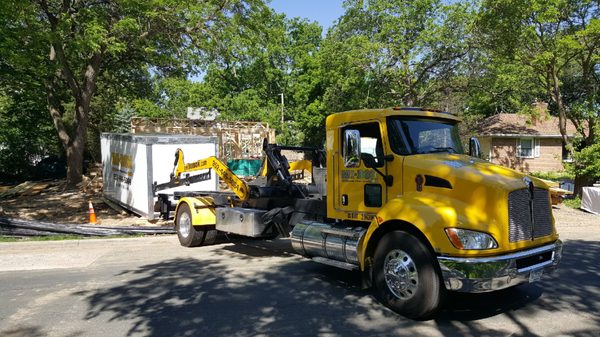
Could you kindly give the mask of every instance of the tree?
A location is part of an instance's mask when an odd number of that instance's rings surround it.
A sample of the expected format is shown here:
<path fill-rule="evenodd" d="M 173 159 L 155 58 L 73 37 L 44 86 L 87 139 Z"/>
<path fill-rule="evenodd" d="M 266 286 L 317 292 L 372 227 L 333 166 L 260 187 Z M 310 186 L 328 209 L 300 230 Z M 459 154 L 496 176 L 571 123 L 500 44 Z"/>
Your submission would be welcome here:
<path fill-rule="evenodd" d="M 329 110 L 336 111 L 374 106 L 407 105 L 442 105 L 443 97 L 451 94 L 451 78 L 455 76 L 458 66 L 465 56 L 468 49 L 467 41 L 468 31 L 472 15 L 470 5 L 461 3 L 445 4 L 436 0 L 421 0 L 415 1 L 351 0 L 345 2 L 346 12 L 340 19 L 339 23 L 330 31 L 322 49 L 323 64 L 327 89 L 324 99 Z"/>
<path fill-rule="evenodd" d="M 208 56 L 210 64 L 200 83 L 191 83 L 182 79 L 162 81 L 156 85 L 159 99 L 158 105 L 167 109 L 171 112 L 182 111 L 185 106 L 198 106 L 218 109 L 222 120 L 244 120 L 268 122 L 277 129 L 278 141 L 289 144 L 312 143 L 315 128 L 322 129 L 322 124 L 314 125 L 312 117 L 322 93 L 317 56 L 321 39 L 321 28 L 318 24 L 295 18 L 289 19 L 270 10 L 262 12 L 256 12 L 244 18 L 243 23 L 255 28 L 251 30 L 239 28 L 243 21 L 231 23 L 229 31 L 224 31 L 221 37 L 220 50 Z M 285 123 L 281 124 L 281 94 L 283 94 L 285 103 L 284 117 Z"/>
<path fill-rule="evenodd" d="M 491 53 L 501 61 L 523 67 L 526 73 L 532 74 L 537 88 L 549 98 L 552 110 L 559 118 L 559 127 L 563 143 L 568 148 L 572 148 L 572 140 L 568 137 L 566 128 L 567 120 L 572 121 L 583 138 L 576 150 L 581 151 L 586 147 L 596 143 L 595 127 L 598 122 L 600 105 L 598 99 L 600 86 L 598 65 L 600 61 L 600 5 L 597 1 L 585 0 L 534 0 L 530 1 L 506 0 L 485 0 L 482 4 L 479 23 L 484 38 Z M 579 174 L 576 178 L 576 189 L 580 192 L 580 187 L 589 181 L 591 177 Z"/>
<path fill-rule="evenodd" d="M 545 91 L 540 89 L 535 83 L 535 75 L 526 67 L 514 62 L 508 62 L 501 57 L 495 56 L 493 52 L 484 48 L 478 48 L 470 50 L 469 61 L 463 65 L 465 69 L 464 77 L 466 96 L 464 104 L 468 109 L 466 116 L 479 118 L 501 113 L 516 113 L 529 114 L 533 113 L 532 102 L 545 96 Z M 473 45 L 477 45 L 476 40 Z"/>
<path fill-rule="evenodd" d="M 53 127 L 48 119 L 38 113 L 45 108 L 45 102 L 35 95 L 36 86 L 29 82 L 26 76 L 22 76 L 20 86 L 16 83 L 10 88 L 0 84 L 0 181 L 6 180 L 15 181 L 30 179 L 32 173 L 30 168 L 32 163 L 35 163 L 47 155 L 55 153 L 60 148 L 53 131 Z M 11 76 L 17 75 L 11 72 Z"/>
<path fill-rule="evenodd" d="M 61 143 L 66 153 L 68 166 L 67 179 L 71 186 L 81 180 L 83 155 L 93 101 L 105 70 L 112 69 L 117 81 L 130 69 L 151 68 L 158 75 L 182 75 L 202 64 L 202 55 L 211 53 L 219 42 L 219 33 L 227 29 L 229 21 L 242 18 L 252 11 L 265 7 L 262 1 L 255 0 L 241 1 L 214 0 L 210 1 L 170 1 L 164 0 L 138 1 L 111 0 L 107 1 L 73 0 L 62 1 L 54 0 L 21 1 L 7 0 L 0 5 L 1 16 L 12 19 L 3 21 L 1 33 L 11 37 L 4 40 L 3 53 L 8 45 L 17 45 L 22 41 L 27 42 L 21 47 L 23 54 L 3 56 L 6 63 L 13 64 L 23 64 L 31 70 L 38 69 L 39 82 L 44 83 L 48 110 Z"/>
<path fill-rule="evenodd" d="M 4 3 L 0 3 L 0 175 L 0 179 L 22 180 L 31 178 L 31 165 L 47 155 L 55 153 L 58 144 L 51 122 L 47 114 L 39 114 L 45 110 L 46 103 L 43 82 L 39 81 L 39 76 L 43 76 L 45 63 L 43 58 L 27 53 L 27 48 L 41 48 L 36 44 L 37 38 L 22 37 L 18 31 L 18 25 L 13 21 L 12 10 L 6 7 Z M 4 29 L 11 26 L 14 29 Z"/>

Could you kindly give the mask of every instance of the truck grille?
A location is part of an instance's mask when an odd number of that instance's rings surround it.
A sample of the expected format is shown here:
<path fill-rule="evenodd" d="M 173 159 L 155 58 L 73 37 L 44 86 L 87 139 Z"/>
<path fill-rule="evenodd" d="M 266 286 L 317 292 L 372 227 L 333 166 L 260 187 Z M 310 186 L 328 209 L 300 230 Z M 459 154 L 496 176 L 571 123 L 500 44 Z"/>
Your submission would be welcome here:
<path fill-rule="evenodd" d="M 550 207 L 548 194 L 548 190 L 540 188 L 534 188 L 533 209 L 531 211 L 530 202 L 530 195 L 527 189 L 517 190 L 509 193 L 508 203 L 509 211 L 509 242 L 515 242 L 538 238 L 552 234 L 552 223 L 550 211 Z M 531 217 L 533 212 L 533 224 Z"/>

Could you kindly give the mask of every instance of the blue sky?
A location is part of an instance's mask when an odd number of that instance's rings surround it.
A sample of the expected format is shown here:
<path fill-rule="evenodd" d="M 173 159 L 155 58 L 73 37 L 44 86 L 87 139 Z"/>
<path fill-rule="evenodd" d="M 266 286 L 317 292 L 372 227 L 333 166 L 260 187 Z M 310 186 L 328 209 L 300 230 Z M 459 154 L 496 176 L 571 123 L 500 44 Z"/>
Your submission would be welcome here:
<path fill-rule="evenodd" d="M 325 33 L 335 20 L 339 18 L 343 13 L 342 0 L 272 0 L 270 4 L 271 8 L 280 13 L 284 13 L 288 18 L 297 17 L 307 18 L 311 21 L 317 21 L 322 26 Z"/>

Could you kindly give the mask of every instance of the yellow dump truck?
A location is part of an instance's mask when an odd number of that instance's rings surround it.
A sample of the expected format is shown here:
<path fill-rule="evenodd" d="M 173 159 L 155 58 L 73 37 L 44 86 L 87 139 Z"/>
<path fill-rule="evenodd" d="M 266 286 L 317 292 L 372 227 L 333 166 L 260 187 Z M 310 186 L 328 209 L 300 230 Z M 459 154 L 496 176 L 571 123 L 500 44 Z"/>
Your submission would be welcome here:
<path fill-rule="evenodd" d="M 391 108 L 349 111 L 330 115 L 326 121 L 325 150 L 264 144 L 265 170 L 253 183 L 247 183 L 237 177 L 215 158 L 186 164 L 181 151 L 177 152 L 174 172 L 169 183 L 155 186 L 157 191 L 164 187 L 191 182 L 187 172 L 201 170 L 205 176 L 215 172 L 232 187 L 233 193 L 187 192 L 176 195 L 176 205 L 165 200 L 162 207 L 165 218 L 173 212 L 181 245 L 194 246 L 213 243 L 218 231 L 258 237 L 288 236 L 295 251 L 315 261 L 340 268 L 360 270 L 365 287 L 374 287 L 381 302 L 398 313 L 413 318 L 424 318 L 433 314 L 440 306 L 447 291 L 472 292 L 488 292 L 539 280 L 543 274 L 553 271 L 561 261 L 562 245 L 555 228 L 548 185 L 535 178 L 479 159 L 479 142 L 473 137 L 467 155 L 463 149 L 458 130 L 459 118 L 449 113 L 423 108 Z M 295 180 L 283 150 L 304 151 L 311 165 L 301 165 L 311 170 L 312 182 L 302 184 Z"/>

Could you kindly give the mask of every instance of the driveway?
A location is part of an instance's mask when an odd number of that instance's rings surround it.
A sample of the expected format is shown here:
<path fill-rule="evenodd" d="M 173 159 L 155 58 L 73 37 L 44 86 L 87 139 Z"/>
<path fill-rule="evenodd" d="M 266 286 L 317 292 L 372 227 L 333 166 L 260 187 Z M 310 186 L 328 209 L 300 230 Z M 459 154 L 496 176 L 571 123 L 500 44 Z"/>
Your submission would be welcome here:
<path fill-rule="evenodd" d="M 600 217 L 564 208 L 555 211 L 559 230 L 565 243 L 563 264 L 555 276 L 545 276 L 541 282 L 489 294 L 472 295 L 456 294 L 449 296 L 446 306 L 435 319 L 422 322 L 413 321 L 397 315 L 379 304 L 369 292 L 360 289 L 360 275 L 311 262 L 293 254 L 287 240 L 261 241 L 222 238 L 216 245 L 190 249 L 179 246 L 176 236 L 123 239 L 9 243 L 0 244 L 0 336 L 317 336 L 583 336 L 600 336 Z"/>

